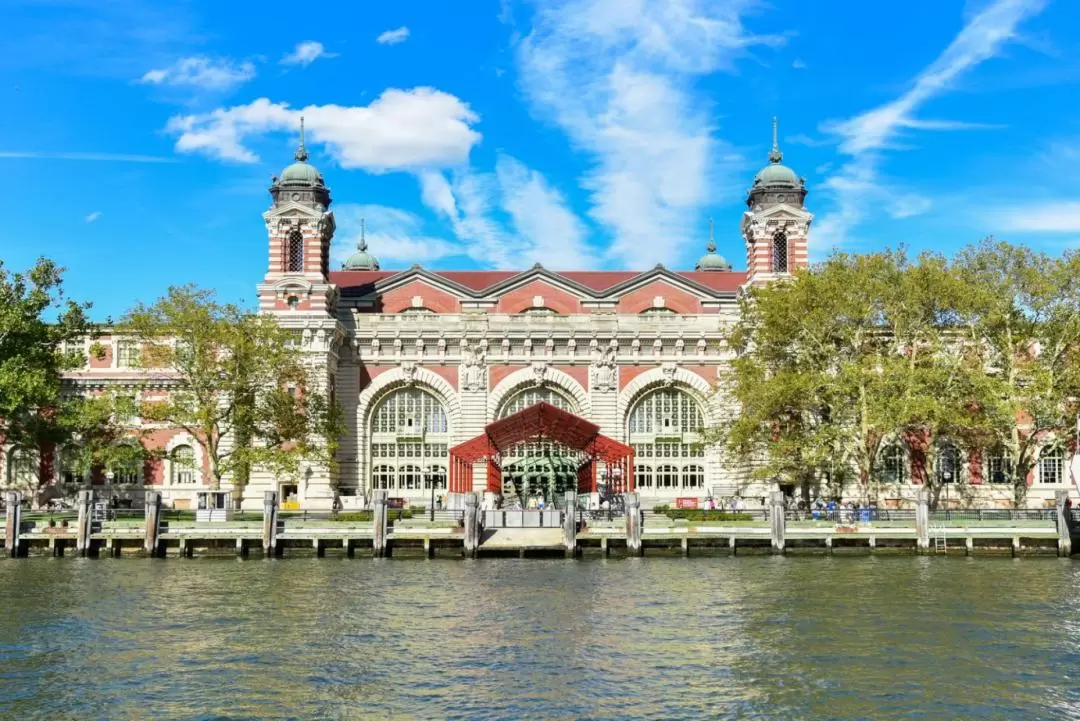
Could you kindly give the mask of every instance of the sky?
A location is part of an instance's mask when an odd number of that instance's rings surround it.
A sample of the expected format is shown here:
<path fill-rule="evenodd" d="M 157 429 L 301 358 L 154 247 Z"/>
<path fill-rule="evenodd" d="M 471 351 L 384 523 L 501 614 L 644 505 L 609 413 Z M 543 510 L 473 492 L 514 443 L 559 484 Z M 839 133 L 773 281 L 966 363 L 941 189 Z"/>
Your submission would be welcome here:
<path fill-rule="evenodd" d="M 135 302 L 151 302 L 169 286 L 190 283 L 217 290 L 221 299 L 251 303 L 268 262 L 265 224 L 270 178 L 291 162 L 304 116 L 311 159 L 331 187 L 338 227 L 332 250 L 334 268 L 355 248 L 364 217 L 370 249 L 385 270 L 419 264 L 432 269 L 525 268 L 539 262 L 552 269 L 692 268 L 708 241 L 708 218 L 715 218 L 718 250 L 739 269 L 746 265 L 739 225 L 752 176 L 767 163 L 773 116 L 778 116 L 784 162 L 807 180 L 811 257 L 900 246 L 949 254 L 988 235 L 1054 252 L 1080 245 L 1080 8 L 1074 0 L 908 0 L 903 4 L 844 0 L 409 0 L 318 3 L 100 0 L 0 0 L 6 35 L 0 52 L 0 259 L 10 269 L 26 268 L 41 254 L 64 265 L 69 296 L 94 302 L 94 317 L 118 317 Z"/>

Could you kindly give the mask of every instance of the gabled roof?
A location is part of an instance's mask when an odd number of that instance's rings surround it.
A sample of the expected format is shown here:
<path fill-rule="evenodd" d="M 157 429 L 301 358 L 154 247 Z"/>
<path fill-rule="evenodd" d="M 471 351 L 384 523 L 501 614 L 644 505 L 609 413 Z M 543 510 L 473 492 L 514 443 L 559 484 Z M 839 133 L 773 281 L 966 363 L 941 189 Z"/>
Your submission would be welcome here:
<path fill-rule="evenodd" d="M 672 271 L 661 266 L 645 271 L 551 271 L 538 266 L 525 271 L 429 271 L 418 266 L 409 269 L 398 271 L 334 271 L 330 273 L 330 281 L 338 286 L 345 296 L 360 296 L 389 289 L 418 278 L 468 297 L 481 297 L 498 293 L 535 280 L 542 280 L 580 292 L 588 297 L 599 298 L 618 293 L 655 279 L 665 279 L 680 285 L 686 285 L 709 295 L 733 295 L 746 281 L 746 273 L 742 271 Z"/>

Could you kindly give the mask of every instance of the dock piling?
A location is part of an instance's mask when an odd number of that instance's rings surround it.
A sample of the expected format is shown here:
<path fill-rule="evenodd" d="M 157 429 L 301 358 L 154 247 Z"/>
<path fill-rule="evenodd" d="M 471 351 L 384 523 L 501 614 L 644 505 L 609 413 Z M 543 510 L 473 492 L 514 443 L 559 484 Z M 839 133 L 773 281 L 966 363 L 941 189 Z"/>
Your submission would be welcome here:
<path fill-rule="evenodd" d="M 5 536 L 6 552 L 9 557 L 15 558 L 20 555 L 21 509 L 22 493 L 17 491 L 8 491 L 6 495 L 5 530 Z"/>

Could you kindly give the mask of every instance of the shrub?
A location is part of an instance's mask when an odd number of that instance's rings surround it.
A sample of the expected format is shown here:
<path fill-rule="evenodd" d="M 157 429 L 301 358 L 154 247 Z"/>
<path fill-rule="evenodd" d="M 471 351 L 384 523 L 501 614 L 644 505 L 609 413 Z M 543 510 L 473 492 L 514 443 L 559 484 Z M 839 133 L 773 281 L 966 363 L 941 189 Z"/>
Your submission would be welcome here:
<path fill-rule="evenodd" d="M 688 521 L 719 521 L 723 522 L 750 521 L 756 520 L 750 513 L 737 513 L 720 510 L 688 509 L 673 509 L 665 505 L 653 508 L 655 513 L 666 516 L 672 519 L 684 519 Z"/>

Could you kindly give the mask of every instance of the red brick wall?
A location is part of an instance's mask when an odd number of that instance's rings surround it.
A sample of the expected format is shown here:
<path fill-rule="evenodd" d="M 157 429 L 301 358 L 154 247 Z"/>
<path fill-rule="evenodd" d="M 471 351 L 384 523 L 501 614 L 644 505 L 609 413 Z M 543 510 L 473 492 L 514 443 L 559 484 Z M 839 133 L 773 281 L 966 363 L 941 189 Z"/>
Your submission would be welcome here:
<path fill-rule="evenodd" d="M 458 313 L 460 309 L 458 298 L 442 290 L 435 288 L 422 280 L 416 280 L 388 292 L 381 297 L 382 312 L 389 313 L 398 313 L 413 307 L 412 300 L 414 296 L 421 296 L 423 300 L 423 306 L 437 313 Z"/>
<path fill-rule="evenodd" d="M 575 314 L 581 312 L 581 304 L 579 299 L 574 295 L 542 281 L 536 280 L 509 292 L 499 298 L 495 308 L 495 312 L 502 313 L 521 313 L 534 307 L 533 300 L 535 296 L 542 296 L 544 300 L 543 307 L 550 308 L 560 314 Z"/>
<path fill-rule="evenodd" d="M 620 298 L 617 307 L 619 313 L 640 313 L 653 307 L 653 301 L 656 296 L 664 296 L 664 306 L 680 313 L 695 314 L 701 312 L 701 304 L 698 298 L 663 281 L 655 281 Z"/>

